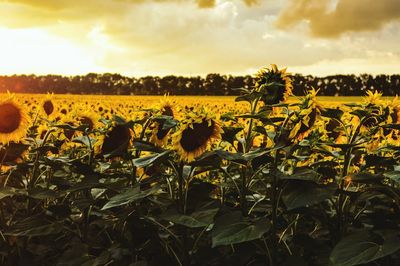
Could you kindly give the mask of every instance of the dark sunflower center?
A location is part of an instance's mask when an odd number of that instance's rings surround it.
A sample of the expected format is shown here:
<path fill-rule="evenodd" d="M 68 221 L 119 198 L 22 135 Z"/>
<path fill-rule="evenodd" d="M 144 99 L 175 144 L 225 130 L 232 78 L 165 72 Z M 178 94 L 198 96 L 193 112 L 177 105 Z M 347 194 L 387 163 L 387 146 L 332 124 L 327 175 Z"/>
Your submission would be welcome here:
<path fill-rule="evenodd" d="M 43 104 L 43 108 L 46 114 L 48 115 L 52 114 L 54 110 L 54 106 L 52 102 L 50 101 L 52 100 L 46 100 Z"/>
<path fill-rule="evenodd" d="M 164 108 L 163 106 L 162 115 L 171 116 L 173 117 L 174 115 L 172 108 L 169 106 L 165 106 Z"/>
<path fill-rule="evenodd" d="M 205 145 L 213 134 L 215 125 L 215 122 L 211 120 L 211 124 L 209 126 L 209 122 L 207 120 L 203 120 L 203 122 L 199 123 L 195 123 L 193 124 L 193 128 L 189 128 L 189 127 L 182 132 L 182 136 L 180 142 L 181 145 L 184 150 L 188 152 L 192 152 Z"/>
<path fill-rule="evenodd" d="M 129 128 L 123 125 L 117 125 L 111 130 L 104 140 L 104 142 L 102 146 L 102 153 L 104 154 L 108 154 L 116 150 L 117 150 L 122 152 L 127 150 L 131 136 Z"/>
<path fill-rule="evenodd" d="M 22 118 L 21 113 L 18 107 L 11 103 L 6 103 L 1 105 L 0 106 L 0 133 L 1 133 L 5 134 L 14 132 L 20 125 Z"/>
<path fill-rule="evenodd" d="M 79 118 L 79 121 L 83 124 L 84 124 L 88 125 L 89 129 L 90 130 L 92 130 L 94 128 L 94 124 L 92 120 L 91 118 L 90 120 L 90 118 L 86 116 L 83 116 Z"/>
<path fill-rule="evenodd" d="M 64 129 L 64 134 L 66 137 L 67 138 L 70 140 L 71 140 L 75 132 L 75 130 L 69 129 Z M 71 126 L 73 126 L 75 125 L 71 122 L 67 122 L 65 123 Z"/>

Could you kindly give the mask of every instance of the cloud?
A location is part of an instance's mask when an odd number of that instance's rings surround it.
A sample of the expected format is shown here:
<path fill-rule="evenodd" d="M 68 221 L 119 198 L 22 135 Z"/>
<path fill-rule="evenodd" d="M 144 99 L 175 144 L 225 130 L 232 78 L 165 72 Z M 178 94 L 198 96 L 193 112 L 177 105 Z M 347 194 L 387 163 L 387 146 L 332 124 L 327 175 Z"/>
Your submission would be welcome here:
<path fill-rule="evenodd" d="M 291 0 L 286 8 L 282 10 L 276 24 L 279 29 L 289 29 L 303 21 L 308 21 L 311 33 L 314 37 L 333 38 L 338 37 L 344 33 L 349 32 L 374 31 L 380 29 L 387 24 L 394 21 L 400 20 L 400 4 L 398 0 L 307 0 Z"/>

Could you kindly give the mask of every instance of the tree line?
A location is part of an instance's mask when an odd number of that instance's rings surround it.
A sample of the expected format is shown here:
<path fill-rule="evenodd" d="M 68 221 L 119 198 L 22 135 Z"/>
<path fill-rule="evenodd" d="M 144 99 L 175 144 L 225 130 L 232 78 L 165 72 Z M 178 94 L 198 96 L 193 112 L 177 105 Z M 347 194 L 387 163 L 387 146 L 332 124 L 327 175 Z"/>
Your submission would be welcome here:
<path fill-rule="evenodd" d="M 238 93 L 234 88 L 249 88 L 254 85 L 255 81 L 254 77 L 249 75 L 241 76 L 210 74 L 204 77 L 197 76 L 191 77 L 175 76 L 171 75 L 162 77 L 156 76 L 149 76 L 137 78 L 108 73 L 100 74 L 90 73 L 86 75 L 76 76 L 46 75 L 22 75 L 0 76 L 0 92 L 43 93 L 52 92 L 56 94 L 94 94 L 109 95 L 113 94 L 120 95 L 162 95 L 166 94 L 175 95 L 237 95 Z M 303 95 L 306 90 L 312 87 L 320 90 L 318 95 L 325 96 L 354 96 L 365 95 L 366 90 L 377 90 L 381 92 L 386 96 L 392 96 L 400 94 L 400 75 L 381 75 L 373 76 L 368 74 L 356 75 L 336 75 L 321 77 L 307 76 L 297 74 L 293 76 L 294 91 L 292 92 L 296 95 Z"/>

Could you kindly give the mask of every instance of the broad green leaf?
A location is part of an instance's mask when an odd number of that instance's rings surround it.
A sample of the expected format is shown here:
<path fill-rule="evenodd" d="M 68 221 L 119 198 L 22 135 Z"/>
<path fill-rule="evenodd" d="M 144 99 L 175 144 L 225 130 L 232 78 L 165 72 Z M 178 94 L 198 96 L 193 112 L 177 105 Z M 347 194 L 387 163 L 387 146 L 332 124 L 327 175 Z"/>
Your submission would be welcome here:
<path fill-rule="evenodd" d="M 185 215 L 177 213 L 176 211 L 171 211 L 166 213 L 161 217 L 164 219 L 171 222 L 189 227 L 189 228 L 193 228 L 204 227 L 209 225 L 214 222 L 213 221 L 214 217 L 217 213 L 219 210 L 219 208 L 212 208 L 212 209 L 196 211 L 189 215 Z"/>
<path fill-rule="evenodd" d="M 168 150 L 161 153 L 157 153 L 147 156 L 139 158 L 132 160 L 133 164 L 137 167 L 139 168 L 146 167 L 150 165 L 155 163 L 159 163 L 165 160 L 168 156 L 171 151 Z"/>
<path fill-rule="evenodd" d="M 109 209 L 115 207 L 122 206 L 144 198 L 150 195 L 155 193 L 158 189 L 158 187 L 154 187 L 150 189 L 145 191 L 140 191 L 140 186 L 136 186 L 128 189 L 121 193 L 111 198 L 110 198 L 109 202 L 104 205 L 102 209 L 103 210 Z"/>
<path fill-rule="evenodd" d="M 321 111 L 321 115 L 325 117 L 333 118 L 339 120 L 340 120 L 344 113 L 345 112 L 340 109 L 336 108 L 323 108 Z"/>
<path fill-rule="evenodd" d="M 253 221 L 244 219 L 238 211 L 233 213 L 229 213 L 218 218 L 211 233 L 212 237 L 212 247 L 235 244 L 249 241 L 261 238 L 265 233 L 269 231 L 270 227 L 270 223 L 267 219 L 263 218 Z"/>
<path fill-rule="evenodd" d="M 356 233 L 348 236 L 341 240 L 335 247 L 330 255 L 330 265 L 335 266 L 350 266 L 364 264 L 392 254 L 400 249 L 400 240 L 399 231 L 389 230 L 384 230 L 371 232 L 365 231 Z"/>
<path fill-rule="evenodd" d="M 288 210 L 295 209 L 301 207 L 305 207 L 313 205 L 323 201 L 333 196 L 336 190 L 336 186 L 320 185 L 313 182 L 305 181 L 293 180 L 288 184 L 282 194 L 282 199 L 284 203 Z"/>
<path fill-rule="evenodd" d="M 2 187 L 4 188 L 0 188 L 0 200 L 7 197 L 17 195 L 25 195 L 28 193 L 25 190 L 13 188 L 14 187 Z"/>
<path fill-rule="evenodd" d="M 41 236 L 55 234 L 59 233 L 62 229 L 62 225 L 56 222 L 54 223 L 51 222 L 42 217 L 30 217 L 20 221 L 13 225 L 6 231 L 5 235 L 20 236 Z"/>
<path fill-rule="evenodd" d="M 366 172 L 359 172 L 361 173 L 357 173 L 350 176 L 352 182 L 365 183 L 377 182 L 382 180 L 384 178 L 383 175 L 378 174 L 374 174 Z"/>
<path fill-rule="evenodd" d="M 298 180 L 309 181 L 318 182 L 319 180 L 319 174 L 315 171 L 311 169 L 303 169 L 295 171 L 292 175 L 288 175 L 281 173 L 279 173 L 278 176 L 280 179 L 289 180 Z"/>

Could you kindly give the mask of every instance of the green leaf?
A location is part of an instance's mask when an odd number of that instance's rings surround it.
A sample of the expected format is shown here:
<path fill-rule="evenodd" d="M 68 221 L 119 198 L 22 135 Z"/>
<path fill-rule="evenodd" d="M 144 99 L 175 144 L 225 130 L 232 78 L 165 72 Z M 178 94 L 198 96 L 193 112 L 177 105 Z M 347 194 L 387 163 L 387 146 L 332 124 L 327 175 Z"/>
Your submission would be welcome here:
<path fill-rule="evenodd" d="M 139 168 L 146 167 L 150 165 L 155 163 L 159 163 L 167 159 L 168 156 L 171 151 L 168 150 L 161 153 L 157 153 L 144 157 L 139 158 L 132 160 L 133 164 L 137 167 Z"/>
<path fill-rule="evenodd" d="M 259 98 L 263 95 L 262 93 L 253 91 L 247 94 L 242 95 L 235 98 L 235 102 L 237 102 L 246 101 L 250 103 L 256 99 Z"/>
<path fill-rule="evenodd" d="M 57 193 L 53 190 L 45 188 L 41 188 L 37 187 L 38 188 L 33 188 L 28 191 L 28 196 L 35 199 L 43 200 L 50 199 L 54 199 L 57 197 Z"/>
<path fill-rule="evenodd" d="M 158 189 L 158 187 L 154 187 L 150 189 L 145 191 L 140 191 L 140 186 L 136 186 L 132 188 L 130 188 L 119 194 L 111 198 L 108 203 L 107 203 L 103 206 L 102 210 L 104 210 L 128 204 L 133 202 L 144 198 L 150 195 L 155 193 Z"/>
<path fill-rule="evenodd" d="M 179 123 L 178 120 L 173 119 L 171 116 L 170 116 L 163 115 L 159 116 L 152 118 L 159 123 L 162 124 L 162 130 L 167 130 L 175 127 Z"/>
<path fill-rule="evenodd" d="M 28 193 L 25 190 L 13 188 L 14 187 L 2 187 L 4 188 L 0 188 L 0 200 L 7 197 L 17 195 L 25 195 Z"/>
<path fill-rule="evenodd" d="M 321 110 L 321 115 L 325 117 L 333 118 L 339 120 L 340 120 L 344 113 L 345 112 L 340 109 L 330 108 L 325 108 Z"/>
<path fill-rule="evenodd" d="M 62 229 L 62 225 L 57 223 L 52 223 L 43 217 L 30 217 L 20 221 L 13 225 L 6 231 L 5 235 L 20 236 L 39 236 L 55 234 L 59 233 Z"/>
<path fill-rule="evenodd" d="M 243 128 L 241 127 L 223 127 L 222 139 L 232 144 L 236 139 L 236 134 L 243 130 Z"/>
<path fill-rule="evenodd" d="M 384 177 L 383 175 L 378 174 L 374 174 L 367 172 L 359 172 L 361 173 L 352 174 L 351 176 L 351 180 L 352 182 L 365 183 L 372 183 L 381 181 Z"/>
<path fill-rule="evenodd" d="M 235 244 L 249 241 L 261 238 L 265 233 L 269 231 L 270 227 L 270 222 L 266 218 L 262 218 L 254 221 L 246 220 L 241 216 L 240 212 L 232 212 L 219 217 L 216 221 L 213 229 L 211 233 L 212 237 L 212 246 L 213 248 L 218 246 Z"/>
<path fill-rule="evenodd" d="M 394 181 L 398 184 L 400 184 L 400 171 L 390 171 L 392 172 L 388 172 L 384 173 L 384 176 Z"/>
<path fill-rule="evenodd" d="M 159 152 L 163 151 L 161 149 L 157 147 L 152 143 L 144 141 L 139 140 L 135 140 L 134 142 L 133 140 L 133 147 L 137 150 L 144 151 Z"/>
<path fill-rule="evenodd" d="M 78 143 L 84 144 L 85 146 L 90 148 L 91 147 L 93 148 L 96 141 L 98 141 L 94 138 L 91 138 L 87 136 L 79 136 L 75 138 L 71 141 Z"/>
<path fill-rule="evenodd" d="M 293 180 L 288 184 L 282 194 L 282 199 L 284 203 L 288 210 L 295 209 L 301 207 L 305 207 L 313 205 L 328 199 L 334 195 L 336 190 L 336 186 L 320 185 L 313 182 Z"/>
<path fill-rule="evenodd" d="M 311 169 L 305 168 L 307 169 L 303 169 L 297 170 L 291 175 L 286 175 L 282 173 L 279 173 L 278 175 L 280 179 L 287 180 L 298 180 L 309 181 L 318 182 L 320 177 L 319 178 L 319 174 L 315 171 Z"/>
<path fill-rule="evenodd" d="M 392 254 L 400 249 L 400 239 L 398 231 L 388 230 L 383 230 L 381 231 L 376 231 L 372 232 L 364 231 L 347 236 L 338 243 L 333 250 L 330 256 L 330 265 L 339 266 L 348 266 L 364 264 Z"/>
<path fill-rule="evenodd" d="M 162 215 L 162 218 L 173 223 L 183 225 L 190 228 L 195 228 L 204 227 L 209 225 L 214 222 L 213 221 L 214 217 L 217 213 L 219 210 L 219 208 L 214 208 L 206 210 L 202 210 L 194 212 L 190 215 L 184 215 L 179 213 L 175 211 L 170 211 Z"/>

